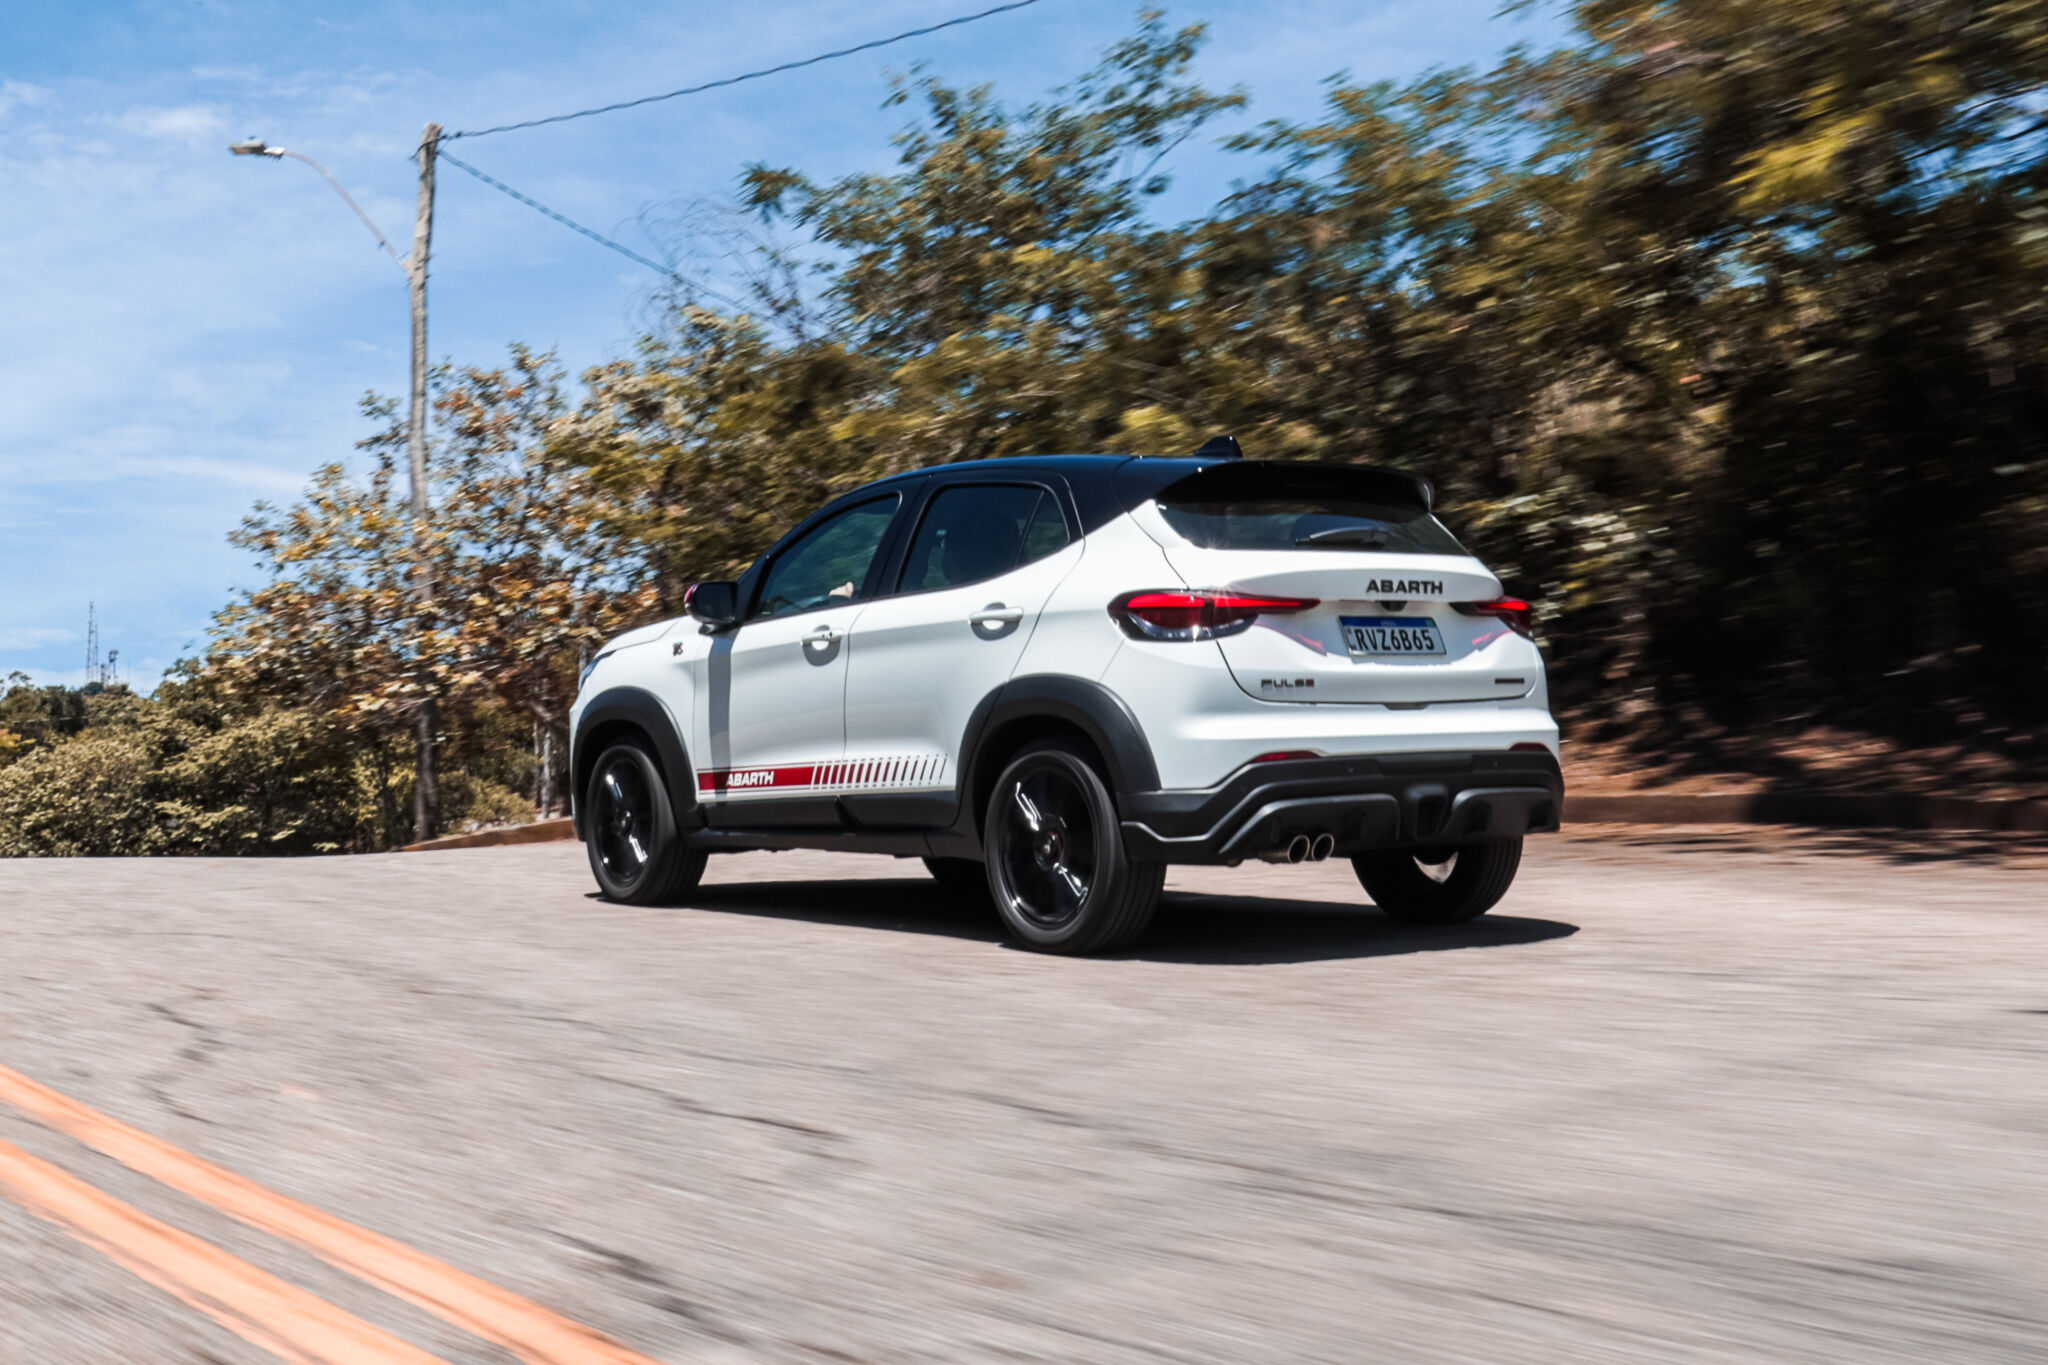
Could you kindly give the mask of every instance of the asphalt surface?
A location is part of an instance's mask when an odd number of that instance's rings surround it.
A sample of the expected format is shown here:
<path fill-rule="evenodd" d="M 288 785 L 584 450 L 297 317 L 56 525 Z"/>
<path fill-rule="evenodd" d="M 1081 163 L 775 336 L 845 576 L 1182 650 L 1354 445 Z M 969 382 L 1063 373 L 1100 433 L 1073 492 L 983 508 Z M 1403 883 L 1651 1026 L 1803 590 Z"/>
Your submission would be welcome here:
<path fill-rule="evenodd" d="M 724 857 L 694 909 L 638 910 L 596 902 L 576 844 L 306 861 L 0 862 L 0 1065 L 338 1219 L 384 1234 L 664 1361 L 1652 1361 L 2044 1361 L 2048 1339 L 2048 845 L 1994 839 L 1611 831 L 1536 841 L 1500 911 L 1461 932 L 1399 930 L 1368 906 L 1344 864 L 1177 873 L 1152 936 L 1115 959 L 1051 960 L 1004 947 L 986 914 L 948 898 L 911 863 L 803 853 Z M 0 1193 L 0 1362 L 239 1362 L 277 1358 Z M 512 1361 L 513 1354 L 0 1104 L 0 1140 L 447 1361 Z"/>

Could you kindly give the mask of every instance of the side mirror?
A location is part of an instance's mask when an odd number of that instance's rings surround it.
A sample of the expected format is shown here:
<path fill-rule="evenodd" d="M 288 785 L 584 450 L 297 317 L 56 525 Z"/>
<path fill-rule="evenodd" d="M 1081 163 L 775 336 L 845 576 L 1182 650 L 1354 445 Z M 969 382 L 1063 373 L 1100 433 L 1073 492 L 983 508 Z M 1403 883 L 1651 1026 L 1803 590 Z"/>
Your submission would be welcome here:
<path fill-rule="evenodd" d="M 739 612 L 737 584 L 725 581 L 708 581 L 694 584 L 686 591 L 683 604 L 686 612 L 694 618 L 715 629 L 728 627 L 738 622 Z"/>

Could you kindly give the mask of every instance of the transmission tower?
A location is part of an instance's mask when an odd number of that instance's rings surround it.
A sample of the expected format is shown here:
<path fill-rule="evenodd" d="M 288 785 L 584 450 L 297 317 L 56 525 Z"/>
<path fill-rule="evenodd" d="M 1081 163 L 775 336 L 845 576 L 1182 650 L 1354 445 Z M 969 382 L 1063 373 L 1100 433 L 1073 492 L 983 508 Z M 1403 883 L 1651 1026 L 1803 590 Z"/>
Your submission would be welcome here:
<path fill-rule="evenodd" d="M 119 650 L 110 651 L 102 660 L 100 635 L 97 627 L 96 602 L 89 602 L 86 647 L 86 665 L 83 686 L 90 686 L 96 683 L 104 688 L 113 684 L 116 678 L 116 665 L 119 655 Z"/>

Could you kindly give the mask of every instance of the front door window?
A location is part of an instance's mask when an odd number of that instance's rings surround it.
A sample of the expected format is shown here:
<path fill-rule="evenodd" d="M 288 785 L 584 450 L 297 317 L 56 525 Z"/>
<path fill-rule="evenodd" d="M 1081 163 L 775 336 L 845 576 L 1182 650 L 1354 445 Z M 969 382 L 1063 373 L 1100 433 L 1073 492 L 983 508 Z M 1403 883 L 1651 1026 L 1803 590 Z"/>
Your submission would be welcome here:
<path fill-rule="evenodd" d="M 768 568 L 755 618 L 771 618 L 806 612 L 860 600 L 876 553 L 897 509 L 899 498 L 891 496 L 852 507 L 812 529 L 803 538 L 780 553 Z"/>

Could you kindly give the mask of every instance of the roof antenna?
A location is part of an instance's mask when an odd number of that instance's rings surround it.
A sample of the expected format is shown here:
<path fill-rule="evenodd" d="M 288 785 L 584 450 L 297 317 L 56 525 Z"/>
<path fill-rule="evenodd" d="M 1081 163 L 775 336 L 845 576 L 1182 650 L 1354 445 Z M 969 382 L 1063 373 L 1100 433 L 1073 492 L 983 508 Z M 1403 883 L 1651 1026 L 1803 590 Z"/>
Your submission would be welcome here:
<path fill-rule="evenodd" d="M 1240 459 L 1245 457 L 1235 436 L 1224 434 L 1212 435 L 1199 449 L 1192 453 L 1195 458 Z"/>

